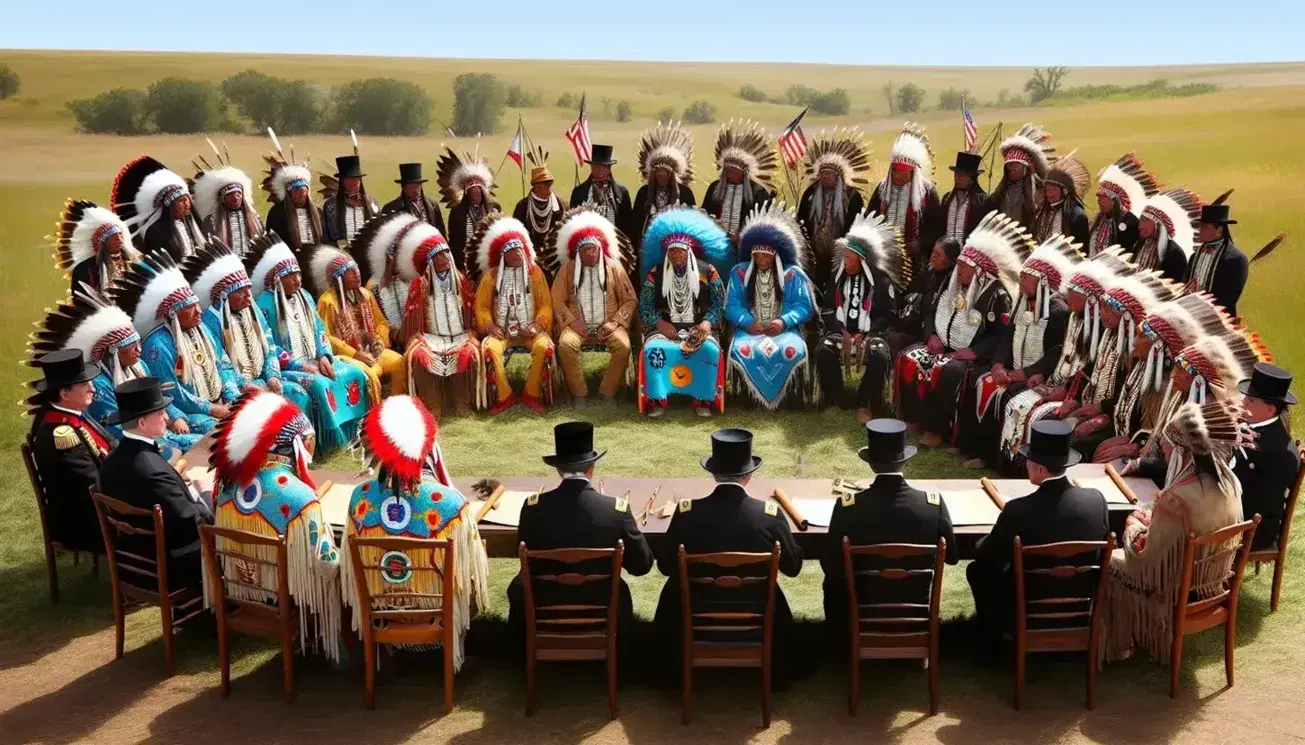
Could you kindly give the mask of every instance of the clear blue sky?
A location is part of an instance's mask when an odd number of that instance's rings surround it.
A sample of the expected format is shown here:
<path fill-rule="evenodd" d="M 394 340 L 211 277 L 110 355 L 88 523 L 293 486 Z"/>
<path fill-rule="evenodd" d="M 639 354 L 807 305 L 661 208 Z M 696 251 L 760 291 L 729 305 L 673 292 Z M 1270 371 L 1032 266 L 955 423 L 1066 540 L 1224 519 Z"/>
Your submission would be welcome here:
<path fill-rule="evenodd" d="M 1296 0 L 1211 2 L 1204 0 L 995 0 L 887 2 L 880 0 L 667 0 L 590 2 L 577 0 L 500 0 L 348 2 L 341 0 L 297 0 L 264 2 L 124 0 L 0 0 L 0 48 L 313 53 L 438 57 L 817 62 L 857 64 L 1023 66 L 1055 63 L 1076 66 L 1295 61 L 1305 59 L 1305 8 Z"/>

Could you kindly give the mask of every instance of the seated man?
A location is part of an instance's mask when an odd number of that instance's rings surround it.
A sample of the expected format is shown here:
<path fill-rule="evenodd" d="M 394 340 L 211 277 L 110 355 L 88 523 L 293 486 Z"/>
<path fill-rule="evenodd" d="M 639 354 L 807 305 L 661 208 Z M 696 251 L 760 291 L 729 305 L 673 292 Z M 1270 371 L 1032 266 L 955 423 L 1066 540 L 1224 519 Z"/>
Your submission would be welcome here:
<path fill-rule="evenodd" d="M 529 499 L 520 516 L 519 539 L 531 551 L 571 548 L 614 548 L 619 540 L 624 544 L 623 569 L 633 576 L 645 576 L 653 567 L 653 555 L 635 520 L 628 501 L 604 495 L 591 484 L 595 465 L 605 454 L 593 450 L 593 425 L 586 422 L 565 422 L 554 427 L 555 454 L 543 457 L 544 462 L 557 471 L 562 480 L 557 488 Z M 607 582 L 596 582 L 573 588 L 550 582 L 536 582 L 533 589 L 536 605 L 583 604 L 607 605 L 610 587 Z M 513 643 L 523 643 L 526 626 L 523 584 L 519 573 L 509 585 L 509 627 Z M 621 642 L 623 658 L 629 656 L 634 621 L 632 599 L 628 585 L 621 581 L 618 638 Z M 610 561 L 603 559 L 579 565 L 534 564 L 531 573 L 538 574 L 554 569 L 564 572 L 610 573 Z"/>
<path fill-rule="evenodd" d="M 667 660 L 679 661 L 682 638 L 681 593 L 677 550 L 682 545 L 688 554 L 731 552 L 769 553 L 777 541 L 781 549 L 779 569 L 786 576 L 797 577 L 802 567 L 802 553 L 792 535 L 787 518 L 775 501 L 753 499 L 746 489 L 752 475 L 761 465 L 761 458 L 752 455 L 752 433 L 745 429 L 720 429 L 712 435 L 712 456 L 702 458 L 703 468 L 713 474 L 717 485 L 712 493 L 700 499 L 681 499 L 666 532 L 666 543 L 671 549 L 658 559 L 658 570 L 668 577 L 660 596 L 653 623 Z M 740 603 L 755 613 L 765 601 L 765 583 L 756 583 L 745 589 L 706 588 L 695 597 L 695 612 L 740 608 Z M 791 639 L 794 622 L 784 592 L 777 588 L 774 599 L 774 641 Z M 775 680 L 783 682 L 790 678 L 800 653 L 793 644 L 776 643 Z M 743 568 L 718 570 L 733 575 L 765 576 L 767 571 L 763 564 Z M 741 633 L 728 634 L 731 640 L 741 639 Z"/>
<path fill-rule="evenodd" d="M 959 561 L 952 522 L 946 505 L 938 493 L 928 493 L 911 487 L 902 474 L 904 464 L 917 453 L 916 447 L 906 445 L 906 423 L 893 419 L 875 419 L 866 424 L 868 446 L 860 450 L 859 457 L 870 465 L 877 476 L 867 489 L 843 497 L 834 505 L 829 528 L 828 549 L 820 559 L 824 574 L 823 589 L 826 626 L 836 638 L 846 639 L 849 630 L 846 579 L 844 568 L 842 540 L 845 536 L 853 546 L 887 543 L 935 544 L 940 537 L 946 540 L 946 562 L 955 565 Z M 882 580 L 862 581 L 857 590 L 860 603 L 927 603 L 930 582 L 928 577 L 922 581 L 890 582 Z M 876 557 L 859 557 L 854 560 L 857 569 L 883 569 L 890 565 L 918 569 L 932 568 L 933 561 L 913 557 L 911 567 L 903 561 L 887 563 Z"/>
<path fill-rule="evenodd" d="M 842 253 L 829 286 L 825 291 L 821 313 L 825 333 L 815 353 L 822 395 L 821 406 L 856 407 L 860 418 L 867 421 L 871 414 L 883 414 L 888 404 L 887 387 L 891 370 L 890 346 L 885 336 L 898 317 L 894 291 L 905 289 L 910 281 L 910 267 L 900 233 L 878 215 L 868 217 L 857 215 L 846 235 L 834 243 Z M 847 400 L 844 385 L 844 369 L 855 356 L 864 356 L 864 372 L 854 399 Z"/>
<path fill-rule="evenodd" d="M 727 233 L 709 216 L 691 208 L 677 207 L 666 210 L 653 219 L 644 235 L 640 270 L 644 278 L 640 289 L 639 312 L 645 336 L 639 367 L 638 395 L 640 411 L 655 419 L 663 415 L 671 393 L 691 396 L 698 416 L 710 417 L 712 407 L 724 411 L 724 370 L 718 331 L 723 319 L 725 292 L 717 264 L 728 267 L 733 253 Z"/>
<path fill-rule="evenodd" d="M 453 618 L 455 634 L 453 669 L 460 669 L 464 660 L 463 640 L 473 617 L 486 605 L 488 585 L 488 561 L 469 503 L 452 484 L 441 455 L 436 421 L 418 399 L 403 395 L 389 397 L 366 415 L 359 439 L 374 477 L 356 486 L 351 495 L 342 550 L 348 555 L 350 538 L 396 537 L 450 541 L 453 545 L 455 573 Z M 417 592 L 427 594 L 441 594 L 442 577 L 436 572 L 410 570 L 441 566 L 445 556 L 440 552 L 390 552 L 368 547 L 359 549 L 363 563 L 387 565 L 384 573 L 369 572 L 366 577 L 370 595 L 383 598 L 386 593 Z M 361 610 L 352 563 L 347 556 L 340 569 L 345 603 L 353 608 L 353 629 L 360 632 Z M 437 607 L 428 600 L 399 597 L 389 608 Z"/>
<path fill-rule="evenodd" d="M 43 371 L 43 379 L 35 382 L 32 403 L 37 404 L 28 438 L 46 496 L 51 541 L 61 543 L 70 550 L 103 553 L 103 539 L 89 489 L 95 484 L 99 469 L 113 444 L 111 438 L 86 412 L 93 399 L 94 391 L 91 381 L 101 372 L 97 364 L 86 364 L 80 349 L 71 348 L 46 354 L 35 362 Z"/>
<path fill-rule="evenodd" d="M 199 588 L 202 583 L 202 563 L 198 524 L 213 522 L 212 508 L 161 455 L 157 442 L 167 431 L 169 398 L 164 396 L 159 379 L 146 377 L 129 381 L 117 387 L 115 393 L 119 408 L 115 422 L 124 428 L 124 437 L 102 465 L 99 476 L 100 491 L 106 495 L 137 508 L 150 510 L 157 505 L 162 509 L 167 553 L 167 571 L 170 591 L 186 587 Z M 155 536 L 122 535 L 118 542 L 118 549 L 144 557 L 155 556 Z M 146 579 L 126 571 L 121 577 L 134 584 L 140 584 Z M 135 527 L 152 528 L 148 523 Z"/>
<path fill-rule="evenodd" d="M 779 406 L 798 372 L 809 377 L 808 353 L 802 330 L 816 313 L 813 285 L 803 267 L 807 261 L 805 239 L 797 221 L 791 212 L 771 202 L 749 214 L 738 241 L 740 255 L 750 257 L 729 271 L 725 316 L 734 329 L 729 354 L 731 367 L 743 379 L 752 395 L 764 408 L 774 410 Z"/>
<path fill-rule="evenodd" d="M 551 385 L 551 365 L 554 352 L 552 340 L 553 312 L 547 278 L 535 259 L 534 249 L 524 225 L 512 218 L 492 214 L 476 236 L 468 256 L 468 263 L 479 267 L 481 274 L 475 301 L 476 329 L 483 340 L 481 346 L 486 362 L 486 376 L 492 390 L 492 413 L 500 413 L 513 407 L 518 400 L 507 379 L 505 352 L 512 347 L 524 347 L 530 351 L 531 363 L 521 402 L 535 413 L 544 413 L 543 390 L 546 382 Z"/>
<path fill-rule="evenodd" d="M 983 647 L 992 650 L 1000 643 L 1001 634 L 1013 628 L 1015 579 L 1011 571 L 1014 538 L 1019 536 L 1025 546 L 1074 541 L 1102 541 L 1109 532 L 1108 509 L 1104 496 L 1095 489 L 1073 487 L 1064 471 L 1080 461 L 1080 454 L 1071 448 L 1071 427 L 1065 422 L 1041 420 L 1032 424 L 1030 442 L 1021 448 L 1030 482 L 1039 488 L 1027 496 L 1007 502 L 991 532 L 979 540 L 974 561 L 967 568 L 967 576 L 975 601 L 977 621 Z M 1086 563 L 1097 563 L 1099 556 L 1075 557 Z M 1069 563 L 1064 559 L 1057 559 L 1058 564 Z"/>
<path fill-rule="evenodd" d="M 548 242 L 545 264 L 557 273 L 552 286 L 553 311 L 558 331 L 558 353 L 564 378 L 577 410 L 585 409 L 588 390 L 581 361 L 583 347 L 588 344 L 606 346 L 611 355 L 598 390 L 603 401 L 613 401 L 628 368 L 630 353 L 629 331 L 635 315 L 637 296 L 623 262 L 633 262 L 633 249 L 624 235 L 592 205 L 572 209 Z"/>
<path fill-rule="evenodd" d="M 214 476 L 215 523 L 220 527 L 238 529 L 269 537 L 285 536 L 287 547 L 289 592 L 300 610 L 300 645 L 319 649 L 330 659 L 337 662 L 342 621 L 338 553 L 330 526 L 326 521 L 309 470 L 315 443 L 315 433 L 306 416 L 281 396 L 254 389 L 241 398 L 231 415 L 219 425 L 210 460 Z M 266 602 L 268 592 L 277 592 L 276 550 L 269 546 L 245 546 L 241 549 L 271 563 L 254 567 L 230 558 L 222 558 L 224 573 L 238 573 L 247 587 L 230 583 L 227 590 L 236 598 Z"/>
<path fill-rule="evenodd" d="M 1284 421 L 1287 407 L 1297 403 L 1297 397 L 1290 390 L 1292 378 L 1291 372 L 1264 362 L 1255 365 L 1252 377 L 1239 383 L 1238 390 L 1243 394 L 1244 420 L 1258 435 L 1255 448 L 1241 448 L 1237 450 L 1233 471 L 1242 486 L 1243 516 L 1259 514 L 1262 519 L 1253 539 L 1252 551 L 1276 547 L 1282 532 L 1286 502 L 1295 481 L 1300 464 L 1300 454 Z"/>
<path fill-rule="evenodd" d="M 71 274 L 70 292 L 78 292 L 82 283 L 104 295 L 113 281 L 124 274 L 129 263 L 140 258 L 140 254 L 132 247 L 130 230 L 115 213 L 84 200 L 68 200 L 63 209 L 57 227 L 54 257 L 58 268 Z"/>

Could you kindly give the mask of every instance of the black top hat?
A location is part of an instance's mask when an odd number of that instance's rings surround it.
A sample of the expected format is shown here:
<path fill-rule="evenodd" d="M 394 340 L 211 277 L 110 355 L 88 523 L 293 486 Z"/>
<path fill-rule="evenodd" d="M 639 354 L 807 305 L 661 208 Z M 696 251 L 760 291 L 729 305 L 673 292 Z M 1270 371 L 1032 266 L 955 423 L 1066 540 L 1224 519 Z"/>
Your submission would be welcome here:
<path fill-rule="evenodd" d="M 1289 405 L 1297 404 L 1297 397 L 1289 390 L 1294 376 L 1289 371 L 1269 363 L 1259 362 L 1254 367 L 1252 377 L 1239 383 L 1238 390 L 1244 395 L 1266 401 Z"/>
<path fill-rule="evenodd" d="M 964 151 L 958 151 L 956 159 L 956 164 L 948 168 L 954 172 L 966 173 L 975 176 L 983 173 L 982 164 L 982 155 Z"/>
<path fill-rule="evenodd" d="M 589 161 L 590 165 L 615 165 L 617 162 L 613 157 L 613 146 L 607 145 L 593 144 L 591 147 L 591 155 Z"/>
<path fill-rule="evenodd" d="M 1019 453 L 1027 459 L 1052 469 L 1062 470 L 1078 463 L 1081 459 L 1081 455 L 1071 447 L 1072 428 L 1067 422 L 1043 419 L 1034 423 L 1031 428 L 1030 442 L 1019 448 Z"/>
<path fill-rule="evenodd" d="M 579 470 L 583 470 L 604 456 L 607 452 L 597 453 L 593 447 L 594 426 L 588 422 L 565 422 L 554 426 L 555 454 L 543 456 L 543 461 L 550 466 L 560 469 L 573 468 Z"/>
<path fill-rule="evenodd" d="M 165 408 L 173 402 L 171 398 L 163 395 L 161 382 L 155 377 L 144 377 L 122 383 L 115 388 L 115 394 L 118 411 L 107 417 L 105 423 L 111 425 L 118 425 L 131 422 L 142 417 Z"/>
<path fill-rule="evenodd" d="M 723 428 L 711 434 L 712 455 L 701 458 L 701 464 L 704 469 L 718 476 L 743 476 L 756 471 L 762 464 L 761 458 L 752 455 L 753 434 L 748 430 L 740 428 Z"/>
<path fill-rule="evenodd" d="M 58 391 L 62 388 L 94 379 L 102 370 L 95 362 L 85 363 L 82 351 L 78 349 L 65 349 L 45 355 L 37 360 L 37 364 L 42 370 L 44 378 L 36 382 L 35 389 L 41 393 Z"/>
<path fill-rule="evenodd" d="M 360 156 L 350 155 L 348 156 L 341 156 L 336 158 L 337 168 L 336 178 L 361 177 L 365 176 L 361 168 Z"/>
<path fill-rule="evenodd" d="M 867 423 L 866 427 L 868 443 L 866 447 L 860 449 L 859 454 L 861 459 L 873 465 L 898 465 L 913 457 L 917 452 L 917 448 L 906 444 L 907 425 L 898 419 L 874 419 Z"/>
<path fill-rule="evenodd" d="M 1230 205 L 1226 204 L 1210 204 L 1202 206 L 1200 218 L 1200 223 L 1224 225 L 1233 225 L 1238 224 L 1236 220 L 1229 219 L 1230 213 Z"/>
<path fill-rule="evenodd" d="M 403 184 L 416 183 L 425 183 L 429 180 L 423 178 L 422 167 L 422 163 L 399 163 L 400 178 L 395 180 L 395 183 Z"/>

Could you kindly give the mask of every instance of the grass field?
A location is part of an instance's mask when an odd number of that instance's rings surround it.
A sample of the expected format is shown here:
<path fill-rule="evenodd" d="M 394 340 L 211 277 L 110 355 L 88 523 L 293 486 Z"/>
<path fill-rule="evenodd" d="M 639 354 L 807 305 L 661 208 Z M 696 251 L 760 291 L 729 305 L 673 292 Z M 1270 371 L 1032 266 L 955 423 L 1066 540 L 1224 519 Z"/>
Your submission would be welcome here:
<path fill-rule="evenodd" d="M 546 101 L 567 90 L 634 102 L 635 122 L 593 121 L 593 139 L 617 145 L 617 179 L 633 187 L 637 134 L 661 108 L 710 97 L 723 117 L 752 115 L 776 133 L 795 113 L 788 107 L 743 102 L 732 95 L 749 81 L 775 94 L 791 83 L 849 88 L 855 108 L 871 112 L 837 120 L 862 125 L 873 141 L 881 165 L 899 121 L 883 117 L 878 89 L 887 80 L 916 82 L 932 92 L 953 84 L 990 99 L 1002 88 L 1018 91 L 1026 70 L 418 60 L 0 52 L 0 58 L 23 76 L 23 93 L 0 104 L 0 312 L 9 328 L 0 338 L 0 389 L 15 403 L 30 372 L 20 366 L 27 330 L 65 290 L 44 242 L 67 196 L 105 202 L 113 174 L 129 159 L 145 151 L 180 170 L 204 145 L 202 138 L 156 137 L 129 139 L 76 135 L 62 102 L 116 85 L 142 86 L 170 73 L 216 80 L 248 67 L 329 84 L 376 74 L 411 79 L 435 91 L 437 111 L 447 111 L 449 80 L 472 68 L 544 91 Z M 983 127 L 1039 120 L 1064 152 L 1074 148 L 1094 171 L 1127 150 L 1136 150 L 1168 185 L 1183 185 L 1210 196 L 1232 186 L 1237 242 L 1250 253 L 1282 230 L 1292 236 L 1275 257 L 1253 268 L 1242 312 L 1287 367 L 1305 371 L 1301 243 L 1305 230 L 1298 183 L 1305 164 L 1298 133 L 1305 128 L 1305 64 L 1074 71 L 1070 82 L 1212 81 L 1227 87 L 1219 93 L 1187 99 L 1011 111 L 975 111 Z M 35 510 L 16 450 L 27 423 L 16 405 L 0 417 L 0 681 L 0 742 L 142 739 L 219 741 L 242 737 L 243 716 L 204 720 L 203 711 L 215 704 L 212 641 L 192 638 L 183 643 L 183 675 L 165 685 L 158 682 L 157 614 L 146 610 L 131 617 L 128 648 L 147 647 L 116 667 L 86 667 L 106 663 L 107 590 L 66 563 L 62 567 L 65 601 L 54 608 L 46 601 Z M 1084 718 L 1078 710 L 1079 664 L 1061 662 L 1035 674 L 1036 699 L 1045 710 L 1004 721 L 1007 670 L 982 670 L 950 658 L 943 672 L 945 721 L 917 726 L 924 678 L 896 667 L 871 677 L 866 708 L 907 713 L 863 713 L 865 724 L 892 741 L 926 735 L 957 744 L 984 730 L 988 740 L 1169 742 L 1193 728 L 1239 742 L 1225 722 L 1255 702 L 1261 740 L 1281 741 L 1293 732 L 1291 707 L 1256 686 L 1284 679 L 1298 685 L 1305 654 L 1296 643 L 1305 627 L 1297 572 L 1289 575 L 1284 610 L 1267 615 L 1267 577 L 1247 582 L 1236 694 L 1212 697 L 1222 685 L 1217 639 L 1205 634 L 1190 650 L 1184 702 L 1169 704 L 1159 669 L 1140 662 L 1112 666 L 1103 677 L 1102 711 Z M 583 698 L 599 691 L 593 675 L 559 679 L 580 691 L 568 702 L 546 678 L 547 707 L 532 730 L 520 716 L 520 676 L 513 667 L 491 662 L 459 686 L 459 713 L 439 722 L 419 698 L 437 696 L 429 671 L 386 683 L 395 693 L 376 739 L 397 741 L 419 732 L 432 739 L 461 742 L 656 740 L 661 728 L 675 726 L 671 694 L 626 695 L 621 723 L 604 726 L 599 708 Z M 855 451 L 863 437 L 851 416 L 840 414 L 766 414 L 737 407 L 707 423 L 676 410 L 661 422 L 641 421 L 628 404 L 617 410 L 590 407 L 603 446 L 612 450 L 601 466 L 607 475 L 695 475 L 711 429 L 728 424 L 752 428 L 768 476 L 865 476 Z M 518 413 L 441 422 L 445 453 L 457 474 L 545 474 L 538 456 L 551 448 L 551 425 L 570 416 L 562 410 L 540 418 Z M 278 703 L 252 712 L 285 739 L 311 732 L 328 742 L 345 739 L 359 681 L 307 662 L 305 701 L 289 716 Z M 780 700 L 784 723 L 766 736 L 793 742 L 852 738 L 866 733 L 828 721 L 841 711 L 841 667 L 830 661 L 820 676 Z M 388 200 L 398 161 L 422 159 L 430 171 L 443 137 L 362 139 L 371 193 Z M 731 713 L 707 714 L 692 738 L 746 740 L 756 719 L 751 684 L 703 694 Z M 533 136 L 555 153 L 553 169 L 564 192 L 571 186 L 569 147 L 561 135 L 574 113 L 547 107 L 523 112 Z M 951 182 L 945 168 L 962 137 L 955 113 L 920 116 L 933 137 L 941 191 Z M 820 616 L 819 567 L 810 562 L 801 578 L 785 586 L 800 618 Z M 254 172 L 269 144 L 263 137 L 224 136 L 238 165 Z M 946 616 L 957 620 L 973 610 L 961 571 L 946 574 Z M 297 150 L 314 154 L 314 166 L 348 150 L 346 137 L 296 138 Z M 696 128 L 698 193 L 710 179 L 713 125 Z M 943 454 L 925 453 L 910 464 L 918 477 L 956 475 L 955 462 Z M 650 618 L 661 579 L 646 577 L 634 583 L 638 612 Z M 238 669 L 248 674 L 274 656 L 258 643 L 241 643 Z M 267 665 L 239 683 L 276 699 L 276 671 Z M 514 570 L 511 562 L 496 561 L 493 618 L 506 613 L 501 591 Z M 511 164 L 501 173 L 500 201 L 510 206 L 522 193 Z M 481 143 L 495 164 L 502 158 L 510 133 Z M 497 627 L 491 622 L 477 630 L 479 649 L 493 649 Z M 1131 720 L 1139 703 L 1157 715 L 1145 725 Z M 66 708 L 81 720 L 54 725 Z M 809 135 L 835 120 L 813 120 Z M 131 717 L 151 711 L 144 727 Z"/>

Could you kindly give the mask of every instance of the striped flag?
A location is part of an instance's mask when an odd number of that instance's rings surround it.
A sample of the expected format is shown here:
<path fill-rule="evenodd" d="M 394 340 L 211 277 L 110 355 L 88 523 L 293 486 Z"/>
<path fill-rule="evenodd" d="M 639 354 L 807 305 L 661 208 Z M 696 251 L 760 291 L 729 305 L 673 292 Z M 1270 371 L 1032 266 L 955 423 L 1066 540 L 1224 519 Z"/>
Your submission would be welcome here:
<path fill-rule="evenodd" d="M 508 150 L 507 157 L 511 158 L 520 168 L 523 168 L 523 140 L 522 123 L 519 122 L 518 128 Z"/>
<path fill-rule="evenodd" d="M 565 132 L 565 137 L 571 144 L 578 161 L 582 165 L 586 164 L 591 158 L 592 146 L 586 114 L 586 96 L 582 94 L 577 121 Z"/>
<path fill-rule="evenodd" d="M 967 105 L 963 105 L 963 115 L 965 138 L 965 150 L 968 152 L 973 152 L 977 139 L 977 126 Z"/>
<path fill-rule="evenodd" d="M 807 150 L 807 140 L 801 126 L 801 122 L 810 107 L 803 110 L 783 131 L 778 138 L 778 144 L 787 167 L 791 168 L 801 161 Z"/>

